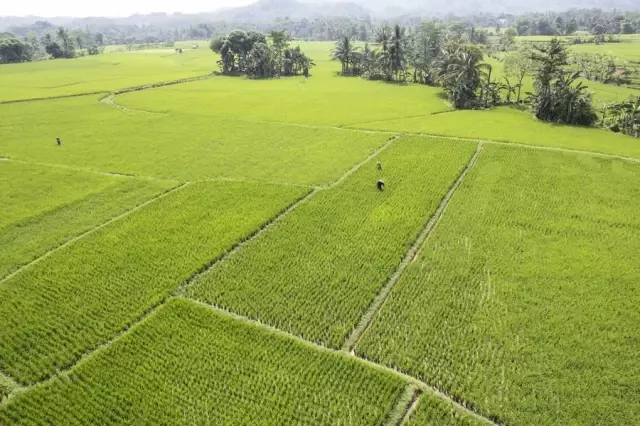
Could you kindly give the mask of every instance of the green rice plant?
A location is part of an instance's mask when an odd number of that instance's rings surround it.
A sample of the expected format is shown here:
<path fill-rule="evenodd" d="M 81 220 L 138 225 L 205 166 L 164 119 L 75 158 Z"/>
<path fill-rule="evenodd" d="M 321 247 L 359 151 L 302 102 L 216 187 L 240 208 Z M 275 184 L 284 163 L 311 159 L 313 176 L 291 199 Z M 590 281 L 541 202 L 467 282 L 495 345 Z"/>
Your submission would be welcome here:
<path fill-rule="evenodd" d="M 458 143 L 417 137 L 402 137 L 374 160 L 382 164 L 382 173 L 373 161 L 366 164 L 335 188 L 320 192 L 274 226 L 197 281 L 188 291 L 191 297 L 221 306 L 321 344 L 336 348 L 340 347 L 366 311 L 384 284 L 388 281 L 448 190 L 475 151 L 477 144 L 462 142 Z M 382 178 L 386 186 L 384 192 L 376 191 L 376 181 Z"/>
<path fill-rule="evenodd" d="M 546 123 L 537 120 L 528 113 L 504 107 L 486 111 L 458 111 L 422 118 L 382 121 L 378 123 L 368 123 L 365 127 L 369 129 L 391 131 L 399 131 L 447 136 L 489 140 L 565 149 L 579 150 L 638 158 L 640 159 L 640 143 L 637 139 L 607 131 L 597 129 Z"/>
<path fill-rule="evenodd" d="M 209 116 L 179 114 L 163 115 L 121 110 L 99 102 L 93 97 L 74 98 L 7 105 L 0 105 L 0 154 L 21 160 L 60 164 L 94 170 L 185 181 L 226 178 L 309 185 L 330 183 L 390 138 L 388 134 L 367 134 L 341 130 L 284 126 L 275 124 L 248 123 L 241 120 L 213 118 Z M 63 147 L 57 147 L 54 143 L 56 135 L 63 138 Z M 51 144 L 46 140 L 50 136 Z"/>
<path fill-rule="evenodd" d="M 452 404 L 436 397 L 431 393 L 425 393 L 420 396 L 417 407 L 408 420 L 404 425 L 411 426 L 425 426 L 429 425 L 448 426 L 477 426 L 486 425 L 486 423 L 471 416 Z"/>
<path fill-rule="evenodd" d="M 8 225 L 0 230 L 0 279 L 24 265 L 41 256 L 49 250 L 70 240 L 131 209 L 175 185 L 157 181 L 147 181 L 119 178 L 117 183 L 105 188 L 102 192 L 93 193 L 42 213 Z M 54 190 L 60 187 L 54 186 Z"/>
<path fill-rule="evenodd" d="M 640 349 L 637 332 L 640 321 L 640 265 L 635 254 L 640 252 L 640 164 L 569 153 L 552 153 L 529 149 L 485 145 L 479 161 L 454 196 L 437 228 L 391 293 L 389 299 L 357 348 L 357 353 L 420 378 L 447 393 L 508 424 L 639 424 L 640 416 L 640 365 L 637 360 Z"/>
<path fill-rule="evenodd" d="M 216 57 L 207 49 L 186 51 L 181 56 L 172 49 L 129 52 L 118 52 L 69 60 L 41 61 L 0 66 L 0 102 L 16 100 L 64 96 L 86 93 L 103 92 L 159 82 L 210 74 L 216 66 Z"/>
<path fill-rule="evenodd" d="M 227 182 L 223 183 L 197 183 L 177 190 L 132 214 L 124 220 L 116 221 L 58 251 L 0 284 L 0 369 L 22 384 L 34 383 L 70 366 L 85 353 L 112 338 L 166 298 L 200 269 L 221 256 L 233 246 L 256 230 L 286 206 L 302 196 L 306 190 L 292 187 Z"/>
<path fill-rule="evenodd" d="M 343 354 L 322 350 L 293 338 L 235 318 L 190 301 L 175 298 L 116 342 L 80 364 L 71 372 L 16 396 L 0 407 L 0 424 L 53 424 L 76 425 L 99 424 L 194 424 L 229 425 L 318 424 L 381 425 L 406 383 L 396 374 L 371 368 L 361 361 Z"/>
<path fill-rule="evenodd" d="M 8 378 L 1 374 L 0 375 L 0 403 L 2 403 L 5 398 L 13 391 L 14 387 L 14 383 Z"/>
<path fill-rule="evenodd" d="M 401 85 L 335 76 L 333 72 L 340 69 L 340 63 L 328 62 L 312 69 L 313 76 L 307 80 L 301 78 L 284 78 L 276 80 L 250 80 L 232 77 L 218 77 L 203 81 L 176 86 L 169 86 L 149 91 L 130 93 L 116 97 L 117 102 L 126 107 L 164 113 L 213 116 L 220 116 L 237 119 L 333 126 L 343 126 L 374 121 L 427 115 L 453 109 L 438 96 L 442 89 L 420 85 Z"/>
<path fill-rule="evenodd" d="M 47 211 L 52 210 L 81 198 L 101 191 L 118 182 L 111 177 L 92 174 L 88 174 L 62 168 L 45 167 L 0 160 L 0 210 L 0 230 L 8 225 L 24 220 Z M 55 146 L 55 139 L 51 139 L 51 144 Z"/>

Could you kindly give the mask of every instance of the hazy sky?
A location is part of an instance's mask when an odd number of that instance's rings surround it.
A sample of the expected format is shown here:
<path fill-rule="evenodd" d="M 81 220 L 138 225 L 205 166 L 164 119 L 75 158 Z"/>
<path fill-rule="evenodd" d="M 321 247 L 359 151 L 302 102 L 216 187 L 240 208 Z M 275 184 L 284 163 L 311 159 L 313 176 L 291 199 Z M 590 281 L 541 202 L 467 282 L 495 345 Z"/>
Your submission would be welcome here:
<path fill-rule="evenodd" d="M 48 0 L 6 0 L 0 8 L 0 15 L 7 16 L 19 16 L 34 15 L 47 17 L 60 16 L 72 16 L 76 17 L 95 16 L 126 16 L 137 13 L 165 12 L 170 13 L 175 12 L 190 13 L 212 11 L 223 7 L 247 5 L 256 0 L 96 0 L 60 0 L 56 1 Z"/>

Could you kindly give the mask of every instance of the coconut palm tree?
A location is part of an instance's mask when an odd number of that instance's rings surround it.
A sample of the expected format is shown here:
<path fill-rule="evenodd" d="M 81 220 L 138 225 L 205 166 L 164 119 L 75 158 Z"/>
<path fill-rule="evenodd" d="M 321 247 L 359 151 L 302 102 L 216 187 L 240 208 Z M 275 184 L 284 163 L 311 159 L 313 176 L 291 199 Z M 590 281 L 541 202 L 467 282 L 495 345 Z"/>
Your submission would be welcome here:
<path fill-rule="evenodd" d="M 333 58 L 340 61 L 342 66 L 342 75 L 351 75 L 351 66 L 353 63 L 354 55 L 359 49 L 355 46 L 350 38 L 346 36 L 344 36 L 337 42 L 333 50 Z"/>
<path fill-rule="evenodd" d="M 477 98 L 476 92 L 481 86 L 482 81 L 488 77 L 488 73 L 489 65 L 481 62 L 481 56 L 478 56 L 475 51 L 470 50 L 463 45 L 459 45 L 455 48 L 451 45 L 443 53 L 442 57 L 436 64 L 436 68 L 437 78 L 449 96 L 451 101 L 455 108 L 470 108 L 474 106 Z"/>
<path fill-rule="evenodd" d="M 406 53 L 406 46 L 407 42 L 406 29 L 396 24 L 391 35 L 388 51 L 389 51 L 389 57 L 390 71 L 395 74 L 396 81 L 399 81 L 400 73 L 405 71 Z"/>

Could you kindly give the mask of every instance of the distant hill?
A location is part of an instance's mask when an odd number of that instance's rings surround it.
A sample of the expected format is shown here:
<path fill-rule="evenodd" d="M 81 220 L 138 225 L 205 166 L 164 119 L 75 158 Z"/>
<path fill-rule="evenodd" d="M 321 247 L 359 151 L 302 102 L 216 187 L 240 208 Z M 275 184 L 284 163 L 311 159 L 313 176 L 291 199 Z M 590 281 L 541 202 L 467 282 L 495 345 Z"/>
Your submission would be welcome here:
<path fill-rule="evenodd" d="M 584 9 L 598 8 L 605 10 L 640 10 L 640 0 L 539 0 L 533 1 L 511 0 L 494 0 L 490 1 L 474 0 L 397 0 L 391 3 L 387 0 L 351 0 L 366 7 L 379 17 L 391 17 L 410 13 L 414 13 L 425 16 L 443 16 L 449 14 L 464 16 L 475 13 L 485 13 L 498 14 L 502 13 L 517 14 L 532 12 L 554 12 L 565 11 L 573 8 Z"/>
<path fill-rule="evenodd" d="M 294 20 L 307 18 L 308 19 L 319 17 L 358 17 L 367 16 L 372 13 L 362 5 L 351 2 L 301 2 L 294 0 L 262 0 L 247 6 L 227 9 L 213 14 L 213 17 L 218 20 L 248 22 L 259 22 L 272 21 L 281 18 L 288 18 Z"/>
<path fill-rule="evenodd" d="M 125 18 L 102 18 L 96 17 L 78 18 L 64 17 L 44 18 L 35 16 L 21 17 L 0 17 L 0 31 L 14 27 L 30 25 L 37 21 L 47 21 L 54 25 L 62 25 L 77 27 L 112 24 L 145 26 L 150 25 L 187 25 L 202 22 L 225 21 L 229 23 L 250 23 L 271 22 L 287 18 L 291 20 L 346 17 L 351 18 L 369 16 L 375 19 L 390 19 L 402 16 L 421 17 L 445 16 L 450 15 L 467 16 L 474 13 L 499 14 L 506 13 L 514 15 L 531 12 L 552 12 L 563 11 L 574 8 L 599 8 L 609 11 L 613 9 L 623 11 L 640 9 L 640 0 L 537 0 L 533 2 L 518 0 L 429 0 L 397 0 L 393 2 L 386 0 L 312 0 L 308 1 L 290 0 L 259 0 L 251 5 L 195 14 L 168 13 L 135 14 Z"/>

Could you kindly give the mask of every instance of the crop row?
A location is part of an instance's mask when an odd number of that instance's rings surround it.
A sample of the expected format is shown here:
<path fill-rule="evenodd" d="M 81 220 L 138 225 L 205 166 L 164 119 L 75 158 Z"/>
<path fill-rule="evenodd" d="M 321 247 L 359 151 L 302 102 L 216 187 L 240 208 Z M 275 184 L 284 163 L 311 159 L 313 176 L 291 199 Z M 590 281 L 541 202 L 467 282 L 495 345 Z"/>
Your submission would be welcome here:
<path fill-rule="evenodd" d="M 196 271 L 222 254 L 304 193 L 298 188 L 267 185 L 232 183 L 199 183 L 177 190 L 123 219 L 115 222 L 51 255 L 0 285 L 0 368 L 22 384 L 38 381 L 50 375 L 56 370 L 68 367 L 84 353 L 111 338 L 169 295 Z"/>
<path fill-rule="evenodd" d="M 0 424 L 49 424 L 72 425 L 103 424 L 202 424 L 220 425 L 327 424 L 372 425 L 382 424 L 405 385 L 404 380 L 394 374 L 371 368 L 353 357 L 314 348 L 297 340 L 237 319 L 185 299 L 174 299 L 110 346 L 78 365 L 71 373 L 19 394 L 0 407 Z"/>
<path fill-rule="evenodd" d="M 169 184 L 156 182 L 126 179 L 108 187 L 98 193 L 92 193 L 84 197 L 40 214 L 9 225 L 0 229 L 0 278 L 4 277 L 15 270 L 42 255 L 49 250 L 127 211 L 169 188 Z"/>
<path fill-rule="evenodd" d="M 475 405 L 479 409 L 510 424 L 640 424 L 640 375 L 638 329 L 640 322 L 640 264 L 637 258 L 640 248 L 640 167 L 634 164 L 567 153 L 550 153 L 527 149 L 486 146 L 480 160 L 451 201 L 448 210 L 417 258 L 407 269 L 369 331 L 364 335 L 357 352 L 366 358 L 394 366 Z"/>
<path fill-rule="evenodd" d="M 415 137 L 399 138 L 392 146 L 333 189 L 321 192 L 210 272 L 199 279 L 188 291 L 191 297 L 221 306 L 330 347 L 340 347 L 399 264 L 410 247 L 476 149 L 473 143 L 458 143 Z M 386 185 L 384 192 L 377 191 L 376 183 L 381 177 Z M 380 162 L 383 170 L 379 171 L 375 162 Z"/>

